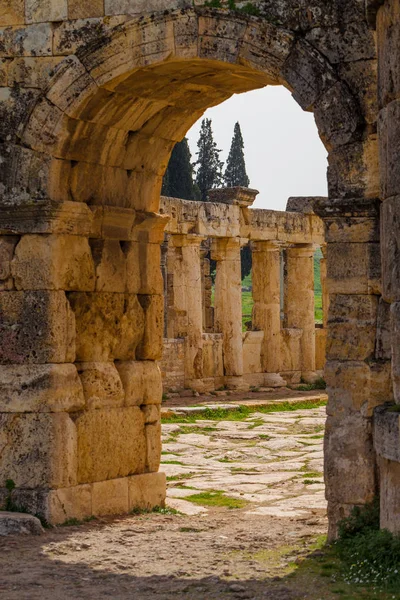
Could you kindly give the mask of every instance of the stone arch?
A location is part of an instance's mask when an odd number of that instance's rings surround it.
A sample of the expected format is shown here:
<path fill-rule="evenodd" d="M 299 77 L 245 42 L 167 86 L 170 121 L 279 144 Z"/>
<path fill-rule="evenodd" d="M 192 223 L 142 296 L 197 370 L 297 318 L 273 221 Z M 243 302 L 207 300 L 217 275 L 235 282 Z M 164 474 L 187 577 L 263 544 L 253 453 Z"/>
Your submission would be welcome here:
<path fill-rule="evenodd" d="M 369 140 L 366 147 L 359 146 L 366 137 L 365 121 L 356 98 L 328 60 L 313 46 L 290 30 L 257 18 L 204 8 L 173 11 L 140 18 L 92 25 L 84 21 L 61 24 L 54 39 L 55 55 L 66 55 L 56 66 L 41 95 L 33 99 L 31 111 L 21 117 L 16 135 L 25 151 L 12 150 L 9 159 L 13 169 L 3 183 L 12 191 L 20 185 L 32 195 L 58 201 L 72 200 L 92 204 L 109 204 L 144 210 L 157 210 L 161 178 L 173 146 L 208 107 L 222 102 L 233 94 L 269 85 L 286 85 L 303 109 L 314 112 L 321 138 L 331 154 L 331 189 L 333 197 L 359 194 L 376 195 L 376 182 L 362 180 L 361 170 L 372 171 L 365 163 L 374 159 L 372 146 L 376 140 Z M 14 177 L 20 161 L 25 164 L 25 181 L 17 182 Z M 336 159 L 338 148 L 348 147 L 347 157 Z M 346 162 L 351 173 L 338 172 L 339 161 Z M 41 179 L 36 176 L 38 164 L 41 164 Z M 355 169 L 361 180 L 354 183 Z"/>
<path fill-rule="evenodd" d="M 174 143 L 180 139 L 205 110 L 234 94 L 269 85 L 286 85 L 302 108 L 314 112 L 320 135 L 329 152 L 329 193 L 333 204 L 319 209 L 327 219 L 328 259 L 337 266 L 330 272 L 334 295 L 348 295 L 348 310 L 356 310 L 352 295 L 378 296 L 376 210 L 379 182 L 377 162 L 376 113 L 363 96 L 371 80 L 357 77 L 350 91 L 349 78 L 318 46 L 317 42 L 291 26 L 291 11 L 279 26 L 268 20 L 217 9 L 190 8 L 134 18 L 126 15 L 64 22 L 52 29 L 51 40 L 39 35 L 34 55 L 50 54 L 52 59 L 40 74 L 41 85 L 24 88 L 24 79 L 4 94 L 0 115 L 7 117 L 0 173 L 3 197 L 0 212 L 13 281 L 0 296 L 0 308 L 5 319 L 3 370 L 9 369 L 5 384 L 12 399 L 23 382 L 26 402 L 0 412 L 45 412 L 38 420 L 34 437 L 50 451 L 35 465 L 22 461 L 10 427 L 10 454 L 3 461 L 1 474 L 13 478 L 33 512 L 43 513 L 52 521 L 104 512 L 122 512 L 135 504 L 151 505 L 161 501 L 163 483 L 157 473 L 159 462 L 159 416 L 160 386 L 154 362 L 160 354 L 162 303 L 158 252 L 165 220 L 157 214 L 162 176 Z M 331 524 L 352 506 L 369 500 L 375 492 L 375 471 L 371 433 L 371 406 L 385 395 L 372 381 L 374 367 L 361 349 L 353 354 L 368 400 L 356 398 L 341 362 L 346 361 L 346 343 L 354 332 L 351 322 L 332 330 L 329 383 L 332 390 L 329 410 L 327 476 Z M 94 418 L 87 403 L 94 389 L 110 389 L 116 406 L 129 408 L 125 417 L 101 415 L 101 407 L 116 411 L 100 396 Z M 125 422 L 138 428 L 138 447 L 118 445 L 125 435 Z M 26 438 L 26 457 L 37 449 L 22 418 L 15 439 Z M 15 321 L 24 317 L 30 341 L 15 336 L 7 339 Z M 116 434 L 92 458 L 93 446 L 107 428 Z M 57 404 L 53 393 L 72 381 L 75 391 Z M 107 352 L 93 352 L 99 330 L 107 333 Z M 116 463 L 100 463 L 114 442 Z M 130 263 L 132 287 L 118 279 L 118 273 L 126 272 Z M 26 469 L 35 471 L 33 489 L 26 491 Z M 44 327 L 28 327 L 33 309 Z M 107 319 L 114 310 L 118 331 L 108 329 Z M 136 457 L 134 469 L 122 459 L 119 465 L 118 456 Z M 11 30 L 7 37 L 12 57 L 16 43 Z M 37 381 L 46 381 L 37 406 Z M 349 277 L 348 262 L 352 258 L 357 275 Z M 371 32 L 365 30 L 365 45 L 371 48 Z M 368 222 L 367 232 L 359 230 L 360 220 Z M 352 457 L 344 478 L 342 464 Z M 62 459 L 67 445 L 70 453 Z"/>

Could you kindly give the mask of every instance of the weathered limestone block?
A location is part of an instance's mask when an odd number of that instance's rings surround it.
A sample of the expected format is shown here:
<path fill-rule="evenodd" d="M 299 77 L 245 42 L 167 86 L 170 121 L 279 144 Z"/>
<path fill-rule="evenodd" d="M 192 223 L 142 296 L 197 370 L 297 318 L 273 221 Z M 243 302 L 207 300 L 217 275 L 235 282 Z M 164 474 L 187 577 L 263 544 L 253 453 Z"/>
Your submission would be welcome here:
<path fill-rule="evenodd" d="M 69 519 L 76 519 L 81 520 L 93 516 L 92 507 L 92 487 L 90 483 L 62 489 L 52 490 L 48 492 L 47 507 L 47 511 L 44 516 L 52 525 L 57 525 L 62 524 Z"/>
<path fill-rule="evenodd" d="M 400 57 L 400 31 L 398 26 L 400 15 L 399 3 L 395 0 L 387 0 L 379 10 L 377 19 L 378 45 L 378 61 L 380 66 L 378 86 L 379 94 L 379 103 L 381 107 L 384 106 L 393 99 L 400 97 L 400 76 L 398 68 Z"/>
<path fill-rule="evenodd" d="M 68 0 L 68 19 L 82 19 L 88 17 L 100 17 L 104 15 L 104 0 L 87 0 L 83 3 L 79 0 Z"/>
<path fill-rule="evenodd" d="M 91 207 L 105 205 L 109 208 L 116 206 L 121 202 L 121 198 L 126 197 L 129 180 L 128 172 L 124 169 L 96 164 L 81 162 L 76 162 L 71 169 L 71 176 L 69 180 L 69 190 L 74 200 L 78 202 L 83 202 L 90 203 Z M 125 230 L 129 223 L 125 221 L 123 226 Z M 120 239 L 126 239 L 122 235 Z"/>
<path fill-rule="evenodd" d="M 139 295 L 138 298 L 140 305 L 144 313 L 144 332 L 136 351 L 137 358 L 144 360 L 160 360 L 162 356 L 164 321 L 163 315 L 164 301 L 163 295 Z"/>
<path fill-rule="evenodd" d="M 347 414 L 336 417 L 328 416 L 325 434 L 325 462 L 324 471 L 327 484 L 326 495 L 328 500 L 336 503 L 357 505 L 371 502 L 376 494 L 375 474 L 375 456 L 372 441 L 372 432 L 371 421 L 362 417 L 359 413 Z"/>
<path fill-rule="evenodd" d="M 120 242 L 116 240 L 91 240 L 91 248 L 95 265 L 96 285 L 96 291 L 103 292 L 117 292 L 124 293 L 127 288 L 126 265 L 126 259 L 124 253 L 121 248 Z M 131 293 L 131 290 L 127 290 Z"/>
<path fill-rule="evenodd" d="M 114 363 L 90 362 L 92 363 L 78 363 L 76 367 L 79 374 L 83 390 L 87 410 L 99 409 L 110 407 L 116 408 L 122 406 L 125 394 L 119 374 Z"/>
<path fill-rule="evenodd" d="M 19 87 L 5 87 L 0 89 L 0 141 L 4 142 L 13 143 L 18 139 L 16 135 L 17 130 L 23 126 L 27 118 L 27 112 L 32 109 L 36 102 L 39 94 L 39 90 L 31 89 L 26 89 Z M 0 31 L 0 44 L 1 42 L 1 29 Z"/>
<path fill-rule="evenodd" d="M 327 409 L 328 415 L 333 416 L 345 415 L 350 411 L 360 411 L 369 404 L 369 390 L 370 370 L 368 365 L 362 361 L 357 362 L 353 361 L 339 362 L 341 361 L 327 361 L 325 368 L 325 377 L 327 385 L 329 399 Z"/>
<path fill-rule="evenodd" d="M 303 330 L 299 328 L 285 328 L 281 330 L 281 372 L 292 371 L 297 371 L 301 373 L 302 366 L 301 355 L 301 339 L 303 334 Z"/>
<path fill-rule="evenodd" d="M 372 415 L 372 410 L 377 406 L 379 406 L 388 402 L 392 402 L 394 398 L 393 393 L 392 371 L 391 366 L 391 361 L 388 360 L 380 361 L 370 363 L 370 398 L 368 416 Z"/>
<path fill-rule="evenodd" d="M 130 406 L 161 404 L 162 394 L 162 384 L 160 368 L 155 362 L 149 361 L 128 361 L 126 362 L 117 362 L 115 363 L 121 379 L 125 394 L 125 405 Z"/>
<path fill-rule="evenodd" d="M 2 323 L 0 329 L 0 363 L 4 364 L 17 363 L 54 363 L 75 362 L 75 327 L 74 316 L 63 292 L 32 291 L 24 292 L 0 292 L 0 311 Z"/>
<path fill-rule="evenodd" d="M 145 405 L 141 407 L 141 409 L 144 415 L 145 423 L 146 425 L 151 424 L 155 424 L 160 421 L 161 412 L 160 405 Z"/>
<path fill-rule="evenodd" d="M 323 371 L 325 367 L 326 357 L 327 335 L 327 329 L 323 328 L 316 328 L 316 371 Z"/>
<path fill-rule="evenodd" d="M 77 430 L 69 415 L 64 413 L 54 414 L 26 414 L 4 413 L 0 416 L 0 445 L 2 449 L 0 468 L 0 481 L 13 480 L 17 487 L 34 488 L 63 488 L 77 484 Z"/>
<path fill-rule="evenodd" d="M 76 317 L 77 345 L 77 360 L 84 362 L 106 362 L 114 358 L 122 360 L 134 359 L 137 346 L 142 339 L 145 325 L 143 311 L 136 296 L 124 294 L 100 292 L 91 294 L 78 292 L 69 294 L 69 300 Z"/>
<path fill-rule="evenodd" d="M 25 8 L 26 22 L 29 23 L 36 22 L 59 21 L 64 20 L 68 18 L 68 11 L 67 0 L 25 0 Z"/>
<path fill-rule="evenodd" d="M 391 461 L 398 462 L 400 463 L 400 443 L 399 426 L 400 424 L 399 413 L 390 409 L 388 406 L 383 406 L 376 409 L 374 413 L 374 445 L 376 452 L 379 456 Z"/>
<path fill-rule="evenodd" d="M 0 29 L 0 39 L 3 43 L 0 51 L 0 55 L 12 57 L 21 56 L 52 56 L 52 27 L 50 23 L 32 24 L 34 25 L 8 27 Z"/>
<path fill-rule="evenodd" d="M 0 536 L 15 535 L 40 535 L 44 533 L 44 530 L 39 519 L 33 516 L 22 513 L 10 512 L 0 512 Z"/>
<path fill-rule="evenodd" d="M 353 62 L 345 62 L 339 65 L 339 73 L 341 77 L 347 84 L 357 99 L 361 108 L 361 111 L 367 123 L 372 124 L 376 124 L 378 113 L 378 88 L 377 84 L 378 68 L 378 62 L 375 58 L 371 60 L 361 60 Z"/>
<path fill-rule="evenodd" d="M 377 336 L 375 356 L 377 360 L 391 360 L 391 343 L 390 312 L 390 304 L 385 301 L 380 297 L 378 306 L 377 329 Z"/>
<path fill-rule="evenodd" d="M 400 202 L 400 196 L 386 199 L 382 204 L 381 209 L 381 232 L 382 254 L 382 295 L 387 302 L 393 302 L 400 301 Z"/>
<path fill-rule="evenodd" d="M 81 383 L 75 366 L 71 364 L 48 364 L 44 365 L 0 365 L 0 413 L 49 412 L 69 412 L 81 410 L 86 406 Z"/>
<path fill-rule="evenodd" d="M 327 261 L 328 266 L 327 279 L 327 283 L 330 294 L 380 294 L 381 282 L 381 273 L 380 246 L 376 243 L 336 243 L 327 245 Z"/>
<path fill-rule="evenodd" d="M 391 461 L 384 458 L 379 457 L 378 461 L 380 488 L 380 528 L 388 530 L 395 534 L 400 534 L 400 488 L 399 484 L 400 478 L 400 462 Z"/>
<path fill-rule="evenodd" d="M 378 138 L 376 134 L 372 134 L 364 141 L 357 141 L 335 149 L 330 152 L 328 156 L 328 188 L 330 198 L 359 198 L 363 197 L 372 198 L 376 198 L 380 196 L 380 180 L 379 157 Z"/>
<path fill-rule="evenodd" d="M 126 254 L 127 276 L 127 290 L 129 293 L 154 295 L 163 293 L 163 280 L 160 267 L 161 261 L 161 249 L 159 244 L 140 242 L 131 242 L 125 245 L 124 250 Z"/>
<path fill-rule="evenodd" d="M 101 516 L 117 514 L 127 513 L 129 508 L 128 493 L 128 478 L 120 478 L 97 482 L 92 484 L 92 514 Z"/>
<path fill-rule="evenodd" d="M 342 360 L 353 361 L 370 359 L 374 356 L 376 341 L 376 328 L 378 309 L 378 297 L 370 295 L 353 295 L 331 294 L 330 299 L 330 305 L 328 322 L 329 332 L 327 347 L 327 360 Z"/>
<path fill-rule="evenodd" d="M 34 88 L 44 89 L 48 84 L 52 73 L 56 66 L 61 62 L 62 57 L 24 57 L 14 59 L 10 62 L 8 70 L 8 82 L 11 87 L 14 85 L 21 85 L 27 88 L 33 87 Z"/>
<path fill-rule="evenodd" d="M 400 143 L 399 139 L 400 133 L 400 99 L 394 100 L 379 113 L 378 126 L 380 150 L 381 182 L 381 194 L 385 198 L 400 194 L 400 174 L 398 166 L 398 157 L 400 149 Z"/>
<path fill-rule="evenodd" d="M 320 136 L 327 148 L 330 149 L 348 144 L 359 139 L 359 134 L 357 131 L 361 118 L 358 110 L 357 101 L 344 83 L 339 82 L 325 92 L 315 105 L 315 118 Z"/>
<path fill-rule="evenodd" d="M 396 303 L 391 304 L 391 333 L 392 355 L 392 374 L 394 398 L 396 403 L 400 404 L 400 303 L 396 302 Z"/>
<path fill-rule="evenodd" d="M 161 457 L 161 423 L 159 420 L 157 423 L 151 424 L 146 425 L 145 429 L 146 431 L 146 443 L 147 447 L 146 470 L 150 472 L 157 472 L 159 469 Z"/>
<path fill-rule="evenodd" d="M 306 34 L 306 39 L 326 57 L 331 64 L 337 64 L 345 61 L 352 63 L 367 59 L 373 59 L 376 53 L 375 46 L 375 40 L 373 32 L 369 29 L 367 23 L 362 21 L 345 24 L 340 27 L 314 27 Z"/>
<path fill-rule="evenodd" d="M 147 473 L 145 474 L 136 475 L 128 478 L 129 502 L 129 511 L 135 508 L 144 510 L 148 510 L 155 507 L 165 507 L 166 491 L 166 478 L 164 473 Z"/>
<path fill-rule="evenodd" d="M 117 478 L 144 471 L 146 459 L 146 443 L 144 419 L 142 412 L 139 407 L 126 407 L 122 408 L 93 410 L 78 414 L 75 421 L 78 444 L 78 483 L 87 483 Z"/>
<path fill-rule="evenodd" d="M 243 354 L 244 374 L 257 373 L 262 373 L 263 371 L 261 363 L 261 356 L 262 344 L 264 337 L 264 331 L 249 331 L 243 334 Z"/>
<path fill-rule="evenodd" d="M 56 289 L 68 291 L 93 291 L 95 286 L 94 266 L 89 244 L 86 238 L 73 235 L 24 235 L 16 247 L 11 267 L 15 283 L 17 289 L 28 290 Z"/>
<path fill-rule="evenodd" d="M 304 110 L 311 110 L 318 99 L 327 90 L 334 85 L 336 78 L 334 71 L 328 64 L 324 57 L 306 41 L 299 40 L 292 51 L 289 57 L 285 62 L 281 73 L 286 81 L 294 91 L 293 95 L 296 100 Z"/>
<path fill-rule="evenodd" d="M 6 26 L 22 24 L 25 22 L 25 0 L 3 0 L 0 6 L 0 26 Z"/>

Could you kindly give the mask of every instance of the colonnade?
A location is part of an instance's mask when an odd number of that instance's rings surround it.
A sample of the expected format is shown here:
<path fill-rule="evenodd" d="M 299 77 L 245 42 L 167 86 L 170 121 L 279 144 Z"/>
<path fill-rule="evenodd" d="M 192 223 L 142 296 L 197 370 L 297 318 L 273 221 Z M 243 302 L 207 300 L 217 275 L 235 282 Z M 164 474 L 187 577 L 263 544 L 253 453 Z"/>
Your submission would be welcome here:
<path fill-rule="evenodd" d="M 194 233 L 191 227 L 189 233 L 167 233 L 164 244 L 163 272 L 167 297 L 165 315 L 165 339 L 164 350 L 167 355 L 169 341 L 180 339 L 183 346 L 184 387 L 201 391 L 222 386 L 232 389 L 245 389 L 252 385 L 261 386 L 277 386 L 300 381 L 314 381 L 323 367 L 318 363 L 315 317 L 314 282 L 314 256 L 318 243 L 290 243 L 279 240 L 254 240 L 255 230 L 249 237 L 233 236 L 207 236 L 204 232 Z M 249 242 L 252 254 L 252 292 L 254 303 L 252 316 L 251 331 L 243 332 L 242 311 L 241 248 Z M 210 259 L 216 263 L 213 302 L 211 302 Z M 322 260 L 321 274 L 323 291 L 325 288 L 325 265 Z M 323 294 L 326 303 L 326 290 Z"/>

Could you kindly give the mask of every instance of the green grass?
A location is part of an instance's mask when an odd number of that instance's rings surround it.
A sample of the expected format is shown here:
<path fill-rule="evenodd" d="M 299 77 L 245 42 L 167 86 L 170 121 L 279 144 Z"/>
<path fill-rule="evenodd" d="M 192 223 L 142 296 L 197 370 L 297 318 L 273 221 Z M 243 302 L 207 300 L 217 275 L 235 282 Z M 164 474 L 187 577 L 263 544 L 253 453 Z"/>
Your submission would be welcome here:
<path fill-rule="evenodd" d="M 175 509 L 174 509 L 170 507 L 166 507 L 156 506 L 155 508 L 149 509 L 133 508 L 130 512 L 134 515 L 156 514 L 167 515 L 180 515 L 181 513 Z"/>
<path fill-rule="evenodd" d="M 183 481 L 194 477 L 196 476 L 196 473 L 183 473 L 181 474 L 169 476 L 166 477 L 167 482 Z"/>
<path fill-rule="evenodd" d="M 226 496 L 223 492 L 218 490 L 213 490 L 215 491 L 202 492 L 188 496 L 184 499 L 186 500 L 199 505 L 211 507 L 222 507 L 230 509 L 238 509 L 242 508 L 247 505 L 247 501 L 243 500 Z"/>
<path fill-rule="evenodd" d="M 322 324 L 323 320 L 322 299 L 321 274 L 320 271 L 320 261 L 323 257 L 321 249 L 316 250 L 314 262 L 314 279 L 315 301 L 315 322 L 318 324 Z M 247 331 L 246 323 L 252 319 L 252 312 L 254 303 L 252 293 L 251 291 L 242 291 L 242 321 L 243 331 Z M 252 288 L 252 273 L 251 273 L 242 280 L 242 287 Z"/>
<path fill-rule="evenodd" d="M 271 403 L 265 406 L 251 407 L 240 405 L 235 409 L 230 410 L 226 409 L 206 409 L 200 413 L 185 415 L 179 415 L 171 413 L 162 417 L 162 423 L 194 423 L 199 420 L 204 421 L 241 421 L 245 420 L 255 412 L 264 414 L 268 414 L 278 412 L 292 412 L 300 410 L 310 410 L 326 406 L 326 401 L 318 399 L 291 403 L 289 402 Z M 184 433 L 192 433 L 196 428 L 187 428 Z M 179 432 L 174 432 L 173 437 L 175 439 Z M 214 431 L 216 428 L 209 428 L 209 431 Z M 205 428 L 199 428 L 203 432 Z"/>

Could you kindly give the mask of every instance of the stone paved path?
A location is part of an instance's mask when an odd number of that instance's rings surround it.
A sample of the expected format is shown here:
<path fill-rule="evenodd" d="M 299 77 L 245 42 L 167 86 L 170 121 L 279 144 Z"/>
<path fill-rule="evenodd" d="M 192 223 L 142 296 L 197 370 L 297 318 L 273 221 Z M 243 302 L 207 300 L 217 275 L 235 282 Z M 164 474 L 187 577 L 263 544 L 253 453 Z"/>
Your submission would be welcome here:
<path fill-rule="evenodd" d="M 164 446 L 163 467 L 168 475 L 168 503 L 180 510 L 180 514 L 150 514 L 101 519 L 78 526 L 55 528 L 38 537 L 0 537 L 0 599 L 5 600 L 188 600 L 332 600 L 338 597 L 328 589 L 327 579 L 310 569 L 308 558 L 317 538 L 326 532 L 327 525 L 322 480 L 322 432 L 326 411 L 322 409 L 267 414 L 253 413 L 246 420 L 221 422 L 199 421 L 191 425 L 168 424 L 163 427 Z M 206 494 L 227 500 L 228 506 L 202 506 L 189 499 L 192 494 Z M 229 503 L 242 500 L 243 507 L 230 510 Z M 295 578 L 291 577 L 294 564 L 298 565 Z"/>
<path fill-rule="evenodd" d="M 323 432 L 325 420 L 325 407 L 320 409 L 264 414 L 255 412 L 243 421 L 198 421 L 192 424 L 163 424 L 163 443 L 162 470 L 166 472 L 168 479 L 168 505 L 188 514 L 205 513 L 207 509 L 184 500 L 195 494 L 214 491 L 223 492 L 226 496 L 247 502 L 246 513 L 286 517 L 305 517 L 313 508 L 320 515 L 326 508 L 323 480 Z"/>

